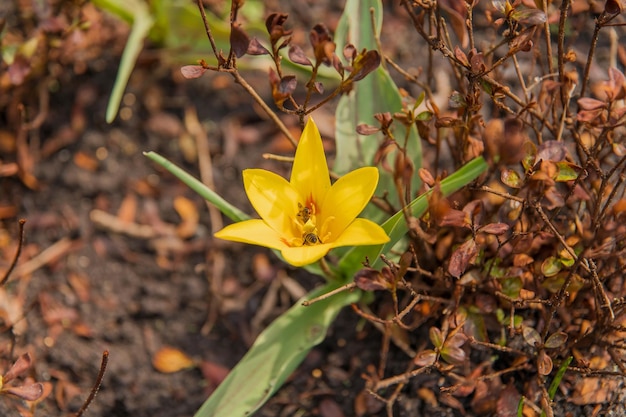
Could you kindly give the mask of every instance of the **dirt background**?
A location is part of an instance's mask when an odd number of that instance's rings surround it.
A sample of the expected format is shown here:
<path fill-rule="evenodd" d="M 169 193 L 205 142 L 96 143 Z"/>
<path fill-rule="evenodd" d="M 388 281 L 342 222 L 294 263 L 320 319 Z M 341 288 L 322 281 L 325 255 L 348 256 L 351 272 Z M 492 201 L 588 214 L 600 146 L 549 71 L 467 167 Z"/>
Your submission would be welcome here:
<path fill-rule="evenodd" d="M 190 132 L 195 114 L 207 133 L 215 186 L 220 194 L 246 211 L 252 212 L 241 187 L 240 173 L 243 168 L 258 167 L 286 173 L 288 167 L 262 158 L 264 152 L 287 154 L 291 149 L 273 125 L 227 75 L 213 75 L 190 81 L 182 78 L 177 65 L 162 61 L 154 48 L 144 51 L 129 83 L 120 114 L 110 126 L 103 121 L 127 29 L 125 25 L 87 5 L 79 8 L 85 17 L 99 21 L 101 33 L 74 51 L 65 50 L 52 72 L 38 81 L 36 77 L 3 99 L 5 103 L 24 102 L 33 116 L 40 110 L 46 119 L 28 134 L 27 143 L 35 184 L 16 175 L 0 177 L 0 206 L 4 209 L 1 221 L 0 271 L 6 270 L 17 247 L 17 218 L 26 218 L 25 241 L 19 265 L 0 295 L 0 307 L 13 328 L 3 333 L 3 352 L 8 352 L 15 334 L 14 357 L 29 351 L 33 358 L 32 377 L 46 384 L 47 396 L 37 407 L 36 416 L 66 416 L 76 412 L 88 395 L 98 373 L 102 352 L 109 351 L 109 361 L 100 391 L 87 412 L 88 416 L 176 417 L 192 416 L 222 377 L 241 358 L 260 330 L 305 292 L 321 283 L 320 279 L 282 265 L 265 249 L 221 242 L 210 237 L 216 222 L 201 198 L 143 156 L 142 151 L 157 151 L 199 178 L 197 140 Z M 257 415 L 264 416 L 318 415 L 326 417 L 350 416 L 365 408 L 372 415 L 385 415 L 381 404 L 361 391 L 365 384 L 362 376 L 378 364 L 382 335 L 349 310 L 344 310 L 331 330 L 328 338 L 312 352 L 287 383 Z M 298 39 L 306 39 L 308 28 L 323 20 L 332 30 L 342 10 L 328 1 L 266 2 L 267 12 L 280 10 L 289 13 Z M 407 18 L 394 6 L 386 4 L 384 46 L 409 67 L 418 66 L 422 53 Z M 396 416 L 461 416 L 459 409 L 414 394 L 422 387 L 438 387 L 442 382 L 436 373 L 409 382 L 395 408 Z M 174 373 L 159 372 L 152 361 L 168 346 L 192 359 L 194 366 Z M 315 117 L 332 153 L 333 108 L 324 108 Z M 407 356 L 393 346 L 388 356 L 388 372 L 404 372 Z M 561 399 L 555 407 L 556 415 L 591 415 L 593 407 L 575 407 Z M 265 97 L 270 97 L 266 74 L 250 71 L 248 81 Z M 18 402 L 1 396 L 0 415 L 19 416 Z M 16 21 L 20 2 L 5 2 L 1 10 L 9 23 Z M 16 109 L 8 105 L 3 134 L 9 133 Z M 6 147 L 0 150 L 3 162 L 16 160 L 15 152 Z M 284 121 L 297 132 L 296 120 L 285 116 Z M 414 334 L 415 341 L 427 340 L 427 334 Z M 47 96 L 49 106 L 42 105 L 41 96 Z M 614 415 L 623 415 L 623 408 L 615 408 Z"/>

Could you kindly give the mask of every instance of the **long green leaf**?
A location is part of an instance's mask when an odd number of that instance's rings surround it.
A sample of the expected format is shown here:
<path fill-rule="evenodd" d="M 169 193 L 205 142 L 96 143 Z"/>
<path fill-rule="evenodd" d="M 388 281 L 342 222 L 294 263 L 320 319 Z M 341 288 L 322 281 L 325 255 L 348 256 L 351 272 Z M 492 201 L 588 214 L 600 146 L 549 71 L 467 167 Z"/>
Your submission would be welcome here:
<path fill-rule="evenodd" d="M 569 365 L 573 359 L 573 356 L 569 356 L 561 365 L 558 370 L 554 378 L 549 387 L 548 392 L 550 400 L 554 400 L 555 395 L 562 380 L 566 372 Z"/>
<path fill-rule="evenodd" d="M 339 269 L 342 271 L 353 271 L 358 270 L 366 256 L 375 267 L 380 261 L 379 256 L 390 251 L 390 250 L 399 240 L 405 236 L 408 231 L 408 227 L 405 220 L 403 211 L 399 211 L 381 225 L 390 237 L 390 241 L 383 245 L 353 247 L 343 256 L 339 263 Z M 482 157 L 478 157 L 468 163 L 442 181 L 440 185 L 442 194 L 447 196 L 458 190 L 475 179 L 486 170 L 488 166 Z M 428 206 L 427 197 L 430 191 L 414 199 L 408 206 L 413 216 L 420 217 L 424 214 Z"/>
<path fill-rule="evenodd" d="M 148 4 L 143 0 L 94 0 L 94 4 L 127 20 L 132 21 L 132 28 L 123 53 L 121 59 L 113 89 L 108 104 L 106 114 L 106 122 L 111 123 L 118 112 L 123 94 L 138 56 L 142 49 L 144 41 L 154 24 L 154 19 L 151 14 Z"/>
<path fill-rule="evenodd" d="M 386 69 L 381 66 L 375 71 L 356 83 L 350 93 L 341 97 L 336 112 L 336 156 L 333 171 L 342 174 L 361 166 L 374 165 L 374 158 L 383 138 L 381 133 L 368 136 L 359 135 L 356 131 L 356 126 L 363 123 L 376 126 L 380 123 L 373 117 L 375 113 L 389 112 L 393 114 L 402 110 L 402 98 L 398 89 Z M 377 49 L 374 32 L 380 33 L 383 13 L 381 0 L 348 0 L 335 34 L 335 41 L 340 52 L 347 43 L 353 43 L 359 51 L 364 48 L 370 50 Z M 422 161 L 421 143 L 415 125 L 408 128 L 397 122 L 393 124 L 395 139 L 401 147 L 406 145 L 407 155 L 414 165 L 415 173 L 421 167 Z M 392 173 L 381 170 L 376 194 L 381 195 L 386 192 L 391 202 L 399 206 L 399 199 L 396 191 Z M 377 222 L 385 219 L 385 214 L 373 206 L 369 206 L 362 215 Z M 415 175 L 411 191 L 411 196 L 420 187 L 419 178 Z M 387 156 L 387 161 L 392 167 L 397 150 Z M 374 28 L 372 28 L 371 9 L 374 14 Z"/>
<path fill-rule="evenodd" d="M 194 177 L 162 156 L 155 152 L 144 152 L 144 155 L 164 168 L 179 179 L 194 191 L 206 200 L 216 206 L 222 213 L 233 221 L 237 222 L 249 219 L 250 217 L 239 209 L 226 201 L 221 196 Z"/>
<path fill-rule="evenodd" d="M 346 305 L 359 301 L 360 291 L 350 292 L 345 291 L 304 308 L 299 302 L 278 318 L 266 329 L 262 332 L 248 352 L 232 370 L 227 377 L 197 412 L 194 417 L 238 417 L 249 416 L 261 407 L 280 387 L 286 379 L 302 361 L 311 349 L 323 340 L 329 327 L 341 309 Z M 326 293 L 337 287 L 337 283 L 331 283 L 314 291 L 306 298 L 310 299 Z"/>

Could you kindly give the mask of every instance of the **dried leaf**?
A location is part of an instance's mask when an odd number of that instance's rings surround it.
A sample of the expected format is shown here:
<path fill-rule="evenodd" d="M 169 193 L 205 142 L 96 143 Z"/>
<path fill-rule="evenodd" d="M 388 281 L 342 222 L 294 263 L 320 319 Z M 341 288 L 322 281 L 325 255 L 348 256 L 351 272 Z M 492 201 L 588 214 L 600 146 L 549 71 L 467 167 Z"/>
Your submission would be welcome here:
<path fill-rule="evenodd" d="M 441 9 L 447 12 L 449 18 L 449 22 L 455 34 L 459 40 L 462 46 L 466 47 L 469 41 L 467 31 L 466 19 L 467 13 L 466 1 L 442 0 L 438 4 Z"/>
<path fill-rule="evenodd" d="M 235 56 L 239 58 L 246 54 L 249 48 L 250 39 L 243 29 L 242 29 L 240 24 L 234 22 L 231 24 L 230 41 L 230 45 Z"/>
<path fill-rule="evenodd" d="M 289 59 L 293 62 L 297 64 L 308 66 L 313 66 L 312 62 L 306 56 L 304 52 L 300 47 L 296 45 L 291 45 L 288 52 Z"/>
<path fill-rule="evenodd" d="M 229 369 L 220 364 L 214 362 L 208 361 L 202 361 L 200 366 L 203 376 L 213 387 L 217 387 L 226 377 L 230 371 Z"/>
<path fill-rule="evenodd" d="M 577 100 L 578 104 L 581 109 L 586 110 L 593 110 L 602 109 L 606 108 L 606 103 L 600 100 L 595 99 L 588 97 L 584 97 Z"/>
<path fill-rule="evenodd" d="M 27 401 L 34 401 L 38 399 L 43 395 L 44 389 L 43 384 L 39 383 L 32 384 L 19 386 L 7 386 L 3 387 L 3 392 L 9 393 Z"/>
<path fill-rule="evenodd" d="M 538 148 L 537 151 L 536 159 L 544 161 L 552 161 L 556 162 L 564 160 L 567 153 L 566 144 L 561 141 L 551 140 L 543 142 Z"/>
<path fill-rule="evenodd" d="M 153 356 L 152 363 L 154 368 L 158 371 L 164 373 L 173 373 L 182 370 L 194 367 L 196 363 L 184 353 L 176 348 L 170 347 L 163 347 Z"/>
<path fill-rule="evenodd" d="M 457 45 L 454 49 L 454 54 L 457 59 L 466 67 L 469 68 L 470 64 L 466 54 L 462 51 L 460 47 Z"/>
<path fill-rule="evenodd" d="M 134 222 L 136 217 L 137 209 L 137 204 L 138 204 L 136 196 L 132 193 L 128 193 L 123 199 L 117 212 L 117 216 L 120 222 L 129 224 Z"/>
<path fill-rule="evenodd" d="M 181 196 L 178 196 L 174 199 L 173 204 L 174 208 L 183 221 L 176 227 L 176 234 L 182 238 L 188 238 L 192 236 L 196 233 L 199 222 L 199 214 L 195 205 L 191 200 Z"/>
<path fill-rule="evenodd" d="M 208 70 L 202 66 L 198 65 L 189 65 L 181 67 L 181 72 L 184 78 L 189 79 L 195 79 L 200 77 Z"/>
<path fill-rule="evenodd" d="M 97 170 L 99 163 L 97 159 L 81 151 L 79 151 L 74 154 L 73 162 L 79 167 L 87 171 L 94 172 Z"/>
<path fill-rule="evenodd" d="M 351 62 L 353 61 L 357 54 L 357 50 L 355 46 L 349 43 L 344 46 L 343 52 L 343 56 L 348 60 Z"/>
<path fill-rule="evenodd" d="M 333 62 L 333 58 L 336 48 L 336 44 L 333 42 L 328 29 L 325 25 L 320 23 L 315 25 L 311 31 L 309 37 L 315 55 L 316 63 L 322 63 L 330 66 Z"/>
<path fill-rule="evenodd" d="M 437 353 L 433 350 L 422 350 L 414 357 L 413 361 L 416 365 L 421 366 L 430 366 L 434 364 L 437 358 Z"/>
<path fill-rule="evenodd" d="M 605 4 L 605 12 L 611 15 L 617 14 L 621 13 L 624 9 L 624 6 L 621 1 L 617 0 L 607 0 Z"/>
<path fill-rule="evenodd" d="M 267 17 L 265 22 L 267 30 L 270 36 L 270 40 L 272 45 L 276 44 L 281 37 L 290 35 L 293 32 L 290 30 L 286 30 L 283 26 L 288 17 L 288 15 L 284 13 L 272 13 Z"/>
<path fill-rule="evenodd" d="M 313 86 L 315 90 L 318 94 L 323 94 L 325 90 L 324 91 L 324 86 L 322 82 L 319 82 L 317 81 L 313 83 Z"/>
<path fill-rule="evenodd" d="M 479 231 L 482 232 L 495 235 L 499 235 L 503 234 L 509 230 L 509 225 L 508 225 L 504 223 L 491 223 L 480 228 Z"/>
<path fill-rule="evenodd" d="M 251 39 L 248 45 L 248 48 L 246 52 L 249 55 L 256 55 L 254 56 L 263 55 L 269 55 L 270 53 L 258 40 L 256 37 Z"/>
<path fill-rule="evenodd" d="M 464 211 L 453 209 L 449 201 L 442 194 L 439 184 L 437 183 L 428 197 L 428 213 L 436 225 L 441 226 L 446 226 L 465 227 L 471 223 L 469 216 Z"/>
<path fill-rule="evenodd" d="M 349 79 L 352 81 L 358 81 L 362 79 L 377 68 L 380 64 L 381 60 L 380 54 L 376 50 L 372 50 L 364 52 L 358 55 L 353 64 L 353 70 L 350 74 Z"/>
<path fill-rule="evenodd" d="M 384 278 L 379 271 L 371 268 L 363 268 L 355 274 L 354 281 L 357 287 L 365 291 L 369 291 L 386 290 L 390 288 L 389 284 Z"/>
<path fill-rule="evenodd" d="M 420 168 L 418 171 L 418 174 L 422 182 L 432 187 L 435 183 L 435 179 L 432 174 L 428 170 L 424 168 Z"/>
<path fill-rule="evenodd" d="M 538 331 L 532 327 L 528 326 L 524 326 L 522 330 L 522 334 L 526 343 L 532 347 L 540 346 L 541 342 L 541 337 Z"/>
<path fill-rule="evenodd" d="M 319 415 L 322 417 L 344 417 L 344 413 L 339 406 L 336 401 L 335 401 L 330 398 L 324 398 L 319 405 Z"/>
<path fill-rule="evenodd" d="M 513 261 L 513 265 L 518 267 L 527 265 L 533 262 L 534 260 L 531 256 L 525 253 L 521 253 L 519 254 L 515 254 L 514 257 Z"/>
<path fill-rule="evenodd" d="M 519 403 L 521 396 L 513 384 L 509 383 L 506 387 L 500 394 L 497 403 L 496 413 L 496 417 L 509 417 L 518 416 L 517 411 Z"/>
<path fill-rule="evenodd" d="M 547 348 L 558 348 L 562 346 L 567 340 L 568 339 L 568 335 L 566 333 L 562 332 L 556 332 L 548 337 L 546 341 L 544 346 Z"/>
<path fill-rule="evenodd" d="M 545 376 L 551 374 L 553 367 L 553 362 L 549 355 L 543 350 L 539 353 L 539 357 L 537 362 L 538 370 L 537 368 L 538 373 Z"/>
<path fill-rule="evenodd" d="M 475 242 L 473 239 L 469 239 L 455 250 L 451 256 L 448 271 L 454 278 L 459 278 L 467 268 L 472 260 L 476 257 L 478 250 Z"/>
<path fill-rule="evenodd" d="M 2 377 L 2 382 L 5 383 L 10 381 L 21 375 L 29 369 L 31 365 L 32 361 L 29 353 L 24 353 L 15 361 L 11 367 Z"/>
<path fill-rule="evenodd" d="M 370 125 L 363 123 L 356 126 L 356 132 L 361 135 L 371 135 L 376 133 L 380 131 L 380 127 L 378 127 Z"/>

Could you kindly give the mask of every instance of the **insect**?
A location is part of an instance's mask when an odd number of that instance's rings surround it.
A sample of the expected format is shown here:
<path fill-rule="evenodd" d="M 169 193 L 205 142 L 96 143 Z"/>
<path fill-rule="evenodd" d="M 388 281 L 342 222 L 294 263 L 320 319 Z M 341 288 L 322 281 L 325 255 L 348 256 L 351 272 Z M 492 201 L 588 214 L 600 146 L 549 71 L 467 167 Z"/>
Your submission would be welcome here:
<path fill-rule="evenodd" d="M 309 220 L 311 216 L 311 209 L 308 207 L 304 206 L 300 203 L 298 203 L 298 207 L 299 211 L 298 211 L 297 215 L 302 221 L 302 222 L 306 224 Z"/>
<path fill-rule="evenodd" d="M 313 232 L 307 232 L 303 234 L 303 245 L 314 245 L 319 243 L 323 243 L 317 234 Z"/>

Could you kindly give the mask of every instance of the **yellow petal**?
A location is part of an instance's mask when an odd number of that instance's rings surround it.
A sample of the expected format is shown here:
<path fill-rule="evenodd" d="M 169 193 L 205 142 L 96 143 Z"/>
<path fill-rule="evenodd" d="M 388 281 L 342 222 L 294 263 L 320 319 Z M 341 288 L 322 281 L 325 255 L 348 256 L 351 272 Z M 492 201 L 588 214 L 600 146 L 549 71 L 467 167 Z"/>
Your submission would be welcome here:
<path fill-rule="evenodd" d="M 260 169 L 248 169 L 243 171 L 243 176 L 245 191 L 253 207 L 265 222 L 278 233 L 284 237 L 293 236 L 295 232 L 295 225 L 292 219 L 295 219 L 298 211 L 299 194 L 284 178 L 272 172 Z"/>
<path fill-rule="evenodd" d="M 291 175 L 290 182 L 294 189 L 298 190 L 304 203 L 311 201 L 317 202 L 315 204 L 321 205 L 327 192 L 330 187 L 330 178 L 322 141 L 320 134 L 312 118 L 309 118 L 300 139 L 296 152 Z"/>
<path fill-rule="evenodd" d="M 239 222 L 229 225 L 217 232 L 214 236 L 221 239 L 257 245 L 271 248 L 281 250 L 287 247 L 287 244 L 282 240 L 280 235 L 269 226 L 262 220 L 256 219 Z"/>
<path fill-rule="evenodd" d="M 322 244 L 320 245 L 294 247 L 289 247 L 282 249 L 281 253 L 284 259 L 293 266 L 303 266 L 315 262 L 325 256 L 332 247 L 332 244 Z"/>
<path fill-rule="evenodd" d="M 333 216 L 334 220 L 328 223 L 330 232 L 332 233 L 331 239 L 335 240 L 366 206 L 373 194 L 377 186 L 379 176 L 377 167 L 364 167 L 350 172 L 337 180 L 328 192 L 321 208 L 321 216 L 319 220 L 322 224 L 328 216 Z"/>
<path fill-rule="evenodd" d="M 369 220 L 361 218 L 357 218 L 351 223 L 337 239 L 330 243 L 334 247 L 364 245 L 374 245 L 386 243 L 390 240 L 382 227 L 375 223 Z"/>

